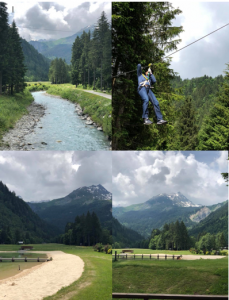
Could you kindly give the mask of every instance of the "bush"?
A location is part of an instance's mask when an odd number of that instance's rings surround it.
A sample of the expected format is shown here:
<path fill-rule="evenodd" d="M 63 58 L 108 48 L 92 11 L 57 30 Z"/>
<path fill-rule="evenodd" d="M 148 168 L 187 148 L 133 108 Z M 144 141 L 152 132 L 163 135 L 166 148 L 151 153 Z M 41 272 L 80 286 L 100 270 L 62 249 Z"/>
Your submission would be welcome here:
<path fill-rule="evenodd" d="M 94 247 L 94 251 L 101 252 L 103 252 L 104 249 L 102 244 L 101 243 L 97 243 Z"/>
<path fill-rule="evenodd" d="M 112 246 L 108 244 L 104 247 L 104 252 L 105 250 L 106 254 L 108 254 L 108 251 L 112 249 Z"/>

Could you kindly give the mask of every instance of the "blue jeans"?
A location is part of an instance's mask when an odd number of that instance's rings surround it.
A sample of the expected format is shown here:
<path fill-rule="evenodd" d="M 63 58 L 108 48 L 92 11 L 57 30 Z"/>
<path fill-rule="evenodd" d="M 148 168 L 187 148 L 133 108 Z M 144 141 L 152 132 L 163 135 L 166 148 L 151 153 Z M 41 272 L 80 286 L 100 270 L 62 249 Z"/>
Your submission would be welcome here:
<path fill-rule="evenodd" d="M 152 91 L 148 88 L 142 87 L 139 92 L 139 88 L 138 91 L 138 92 L 140 96 L 143 101 L 143 111 L 142 118 L 148 118 L 149 111 L 148 108 L 149 101 L 151 102 L 154 108 L 155 113 L 157 118 L 157 121 L 162 120 L 163 118 L 162 114 L 160 110 L 159 103 Z"/>

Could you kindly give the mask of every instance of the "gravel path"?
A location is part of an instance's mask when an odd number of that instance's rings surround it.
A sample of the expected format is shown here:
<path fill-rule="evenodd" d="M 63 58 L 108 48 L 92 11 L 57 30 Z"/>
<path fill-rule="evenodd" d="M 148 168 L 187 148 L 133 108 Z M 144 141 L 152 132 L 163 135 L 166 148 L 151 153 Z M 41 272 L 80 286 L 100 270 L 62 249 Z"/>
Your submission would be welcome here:
<path fill-rule="evenodd" d="M 84 90 L 82 91 L 87 92 L 97 95 L 107 98 L 111 100 L 111 95 L 110 95 L 103 93 L 95 92 L 91 90 Z"/>

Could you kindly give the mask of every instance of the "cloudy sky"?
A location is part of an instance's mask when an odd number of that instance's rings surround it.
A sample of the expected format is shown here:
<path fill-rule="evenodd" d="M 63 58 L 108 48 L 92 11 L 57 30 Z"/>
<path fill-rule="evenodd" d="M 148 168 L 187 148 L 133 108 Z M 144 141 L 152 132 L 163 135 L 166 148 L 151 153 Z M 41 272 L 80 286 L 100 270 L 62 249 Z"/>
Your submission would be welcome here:
<path fill-rule="evenodd" d="M 50 200 L 62 197 L 67 195 L 79 187 L 101 184 L 110 192 L 112 192 L 111 187 L 112 176 L 111 171 L 111 152 L 103 151 L 88 151 L 66 152 L 50 151 L 36 152 L 38 151 L 24 152 L 2 151 L 0 154 L 0 181 L 7 185 L 11 191 L 15 191 L 16 195 L 21 196 L 26 201 L 35 201 Z"/>
<path fill-rule="evenodd" d="M 179 73 L 182 79 L 188 78 L 199 77 L 206 75 L 214 77 L 222 74 L 226 67 L 225 63 L 229 63 L 229 38 L 228 40 L 229 32 L 229 25 L 224 28 L 173 55 L 173 59 L 171 65 L 174 70 Z M 186 1 L 172 1 L 174 8 L 180 8 L 182 12 L 173 23 L 174 26 L 183 26 L 184 32 L 179 35 L 182 41 L 178 46 L 179 49 L 196 40 L 221 27 L 229 22 L 228 14 L 229 8 L 229 2 L 208 2 Z"/>
<path fill-rule="evenodd" d="M 222 202 L 228 199 L 228 189 L 221 175 L 222 172 L 228 172 L 228 165 L 227 161 L 228 151 L 197 151 L 177 152 L 169 151 L 165 152 L 161 151 L 142 151 L 138 152 L 132 151 L 120 151 L 112 153 L 112 163 L 113 201 L 112 199 L 113 206 L 126 206 L 144 202 L 161 193 L 173 193 L 180 192 L 195 204 L 209 205 Z"/>
<path fill-rule="evenodd" d="M 94 2 L 72 1 L 63 1 L 48 2 L 28 1 L 30 2 L 17 1 L 19 2 L 11 1 L 5 1 L 8 5 L 8 11 L 10 13 L 10 20 L 11 22 L 13 17 L 19 29 L 19 34 L 28 41 L 32 40 L 47 39 L 56 39 L 73 35 L 81 29 L 89 25 L 96 24 L 103 10 L 104 10 L 109 21 L 111 18 L 111 2 Z M 14 6 L 14 14 L 12 14 L 12 6 Z"/>

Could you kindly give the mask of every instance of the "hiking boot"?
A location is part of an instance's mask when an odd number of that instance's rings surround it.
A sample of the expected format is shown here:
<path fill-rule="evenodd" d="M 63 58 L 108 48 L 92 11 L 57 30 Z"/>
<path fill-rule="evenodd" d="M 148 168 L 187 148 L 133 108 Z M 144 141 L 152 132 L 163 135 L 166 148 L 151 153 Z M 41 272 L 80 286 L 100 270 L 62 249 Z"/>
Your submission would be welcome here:
<path fill-rule="evenodd" d="M 156 123 L 159 125 L 166 124 L 168 122 L 166 121 L 162 119 L 163 120 L 160 120 Z"/>
<path fill-rule="evenodd" d="M 147 117 L 147 119 L 144 119 L 144 124 L 146 125 L 150 125 L 154 122 L 150 121 Z"/>

